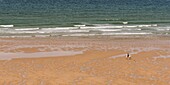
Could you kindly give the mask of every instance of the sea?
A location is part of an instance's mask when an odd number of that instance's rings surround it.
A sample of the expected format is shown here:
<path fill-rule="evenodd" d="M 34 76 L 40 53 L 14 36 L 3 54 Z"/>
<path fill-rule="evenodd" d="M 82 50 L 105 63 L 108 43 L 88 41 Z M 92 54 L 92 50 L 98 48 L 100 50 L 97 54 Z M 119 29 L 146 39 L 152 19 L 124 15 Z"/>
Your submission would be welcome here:
<path fill-rule="evenodd" d="M 35 37 L 35 36 L 39 37 L 60 36 L 117 36 L 128 36 L 153 35 L 157 35 L 170 36 L 170 0 L 0 0 L 0 37 Z"/>

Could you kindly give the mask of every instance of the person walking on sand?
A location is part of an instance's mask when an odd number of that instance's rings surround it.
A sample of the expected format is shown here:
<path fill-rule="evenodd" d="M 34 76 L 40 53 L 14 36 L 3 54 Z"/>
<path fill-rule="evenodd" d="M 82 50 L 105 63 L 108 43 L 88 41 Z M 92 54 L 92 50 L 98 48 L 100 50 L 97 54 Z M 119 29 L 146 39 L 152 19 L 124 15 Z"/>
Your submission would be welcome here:
<path fill-rule="evenodd" d="M 128 52 L 126 55 L 126 59 L 130 60 L 131 58 L 130 54 Z"/>

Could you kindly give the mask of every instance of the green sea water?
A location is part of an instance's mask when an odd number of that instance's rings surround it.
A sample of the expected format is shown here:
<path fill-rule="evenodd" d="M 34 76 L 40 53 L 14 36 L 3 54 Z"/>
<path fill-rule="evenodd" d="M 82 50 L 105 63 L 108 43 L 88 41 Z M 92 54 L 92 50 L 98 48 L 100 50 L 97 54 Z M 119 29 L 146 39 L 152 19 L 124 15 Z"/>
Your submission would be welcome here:
<path fill-rule="evenodd" d="M 131 24 L 169 24 L 170 22 L 170 2 L 167 0 L 140 0 L 142 1 L 136 0 L 137 1 L 131 0 L 79 0 L 78 1 L 72 0 L 21 0 L 1 0 L 0 9 L 0 24 L 3 25 L 11 24 L 15 26 L 16 27 L 49 27 L 68 26 L 72 26 L 75 24 L 84 24 L 88 25 L 95 24 L 120 24 L 124 21 L 126 21 L 130 23 Z"/>

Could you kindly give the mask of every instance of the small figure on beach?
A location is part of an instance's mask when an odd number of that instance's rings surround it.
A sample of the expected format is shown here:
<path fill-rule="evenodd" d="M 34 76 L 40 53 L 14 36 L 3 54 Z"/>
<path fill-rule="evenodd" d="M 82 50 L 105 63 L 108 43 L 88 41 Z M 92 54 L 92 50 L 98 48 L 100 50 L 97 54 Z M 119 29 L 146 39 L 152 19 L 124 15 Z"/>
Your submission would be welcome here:
<path fill-rule="evenodd" d="M 126 55 L 126 59 L 130 60 L 131 58 L 130 54 L 128 52 Z"/>

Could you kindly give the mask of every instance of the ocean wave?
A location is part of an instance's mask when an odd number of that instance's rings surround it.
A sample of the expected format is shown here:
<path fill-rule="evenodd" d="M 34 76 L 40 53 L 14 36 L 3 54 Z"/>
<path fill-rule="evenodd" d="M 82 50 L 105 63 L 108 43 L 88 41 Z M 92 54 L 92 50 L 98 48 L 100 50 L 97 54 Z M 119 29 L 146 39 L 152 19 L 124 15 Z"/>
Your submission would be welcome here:
<path fill-rule="evenodd" d="M 158 31 L 170 31 L 170 29 L 155 29 Z"/>
<path fill-rule="evenodd" d="M 66 35 L 61 35 L 64 36 L 94 36 L 99 34 L 68 34 Z"/>
<path fill-rule="evenodd" d="M 54 31 L 57 32 L 90 32 L 90 30 L 57 30 L 59 31 Z"/>
<path fill-rule="evenodd" d="M 67 32 L 90 32 L 90 30 L 70 30 Z"/>
<path fill-rule="evenodd" d="M 14 25 L 0 25 L 0 27 L 14 27 Z"/>
<path fill-rule="evenodd" d="M 138 25 L 138 27 L 157 27 L 159 25 L 155 24 L 152 24 L 148 25 Z"/>
<path fill-rule="evenodd" d="M 117 31 L 122 31 L 122 29 L 98 29 L 98 31 L 108 32 Z"/>
<path fill-rule="evenodd" d="M 123 28 L 123 26 L 94 26 L 96 27 L 92 26 L 88 26 L 84 27 L 80 27 L 80 29 L 100 29 L 113 28 Z"/>
<path fill-rule="evenodd" d="M 122 30 L 128 30 L 129 31 L 134 30 L 139 31 L 143 29 L 135 28 L 136 29 L 132 28 L 130 29 L 128 28 Z"/>
<path fill-rule="evenodd" d="M 121 22 L 124 24 L 128 24 L 128 22 Z"/>
<path fill-rule="evenodd" d="M 140 35 L 153 34 L 151 33 L 142 32 L 138 33 L 103 33 L 100 35 Z"/>
<path fill-rule="evenodd" d="M 47 33 L 49 32 L 39 31 L 9 31 L 5 33 L 18 34 L 34 34 L 38 33 L 43 34 L 43 33 Z"/>
<path fill-rule="evenodd" d="M 12 31 L 14 30 L 6 31 L 2 31 L 5 33 L 18 34 L 25 34 L 23 33 L 28 34 L 34 34 L 38 33 L 42 34 L 45 33 L 43 34 L 48 33 L 73 33 L 86 32 L 90 32 L 90 30 L 37 30 L 33 29 L 35 30 L 31 29 L 33 30 L 27 29 L 26 30 L 20 29 L 22 30 L 18 30 Z"/>
<path fill-rule="evenodd" d="M 78 29 L 78 27 L 57 27 L 55 28 L 41 28 L 41 30 L 65 30 L 74 29 Z"/>
<path fill-rule="evenodd" d="M 104 36 L 109 35 L 148 35 L 153 33 L 140 32 L 142 33 L 108 33 L 94 34 L 73 34 L 61 35 L 64 36 L 91 36 L 104 35 L 102 36 L 106 35 Z"/>
<path fill-rule="evenodd" d="M 113 28 L 136 28 L 149 27 L 155 27 L 159 26 L 156 24 L 142 25 L 118 25 L 104 24 L 92 24 L 95 26 L 88 26 L 80 27 L 80 29 L 100 29 Z"/>
<path fill-rule="evenodd" d="M 139 26 L 137 25 L 131 25 L 127 26 L 123 26 L 123 28 L 137 28 Z"/>
<path fill-rule="evenodd" d="M 170 26 L 169 25 L 165 25 L 159 24 L 159 26 L 156 24 L 125 24 L 127 25 L 119 24 L 99 24 L 83 25 L 79 24 L 71 27 L 57 27 L 51 28 L 53 27 L 45 28 L 41 27 L 33 28 L 24 28 L 16 27 L 12 28 L 8 27 L 0 27 L 0 34 L 1 36 L 5 35 L 9 36 L 18 35 L 35 35 L 39 36 L 38 35 L 42 36 L 46 35 L 65 36 L 87 36 L 104 35 L 143 35 L 154 34 L 159 35 L 157 34 L 166 35 L 164 34 L 169 35 L 170 30 Z"/>
<path fill-rule="evenodd" d="M 26 31 L 35 30 L 39 30 L 39 28 L 21 28 L 23 29 L 19 28 L 21 29 L 14 29 L 17 31 Z"/>
<path fill-rule="evenodd" d="M 149 27 L 157 27 L 159 25 L 155 24 L 150 24 L 148 25 L 127 25 L 122 27 L 127 28 L 136 28 Z"/>
<path fill-rule="evenodd" d="M 85 27 L 87 25 L 74 25 L 74 27 Z"/>
<path fill-rule="evenodd" d="M 170 31 L 170 27 L 169 26 L 167 27 L 160 27 L 154 28 L 158 31 Z"/>

